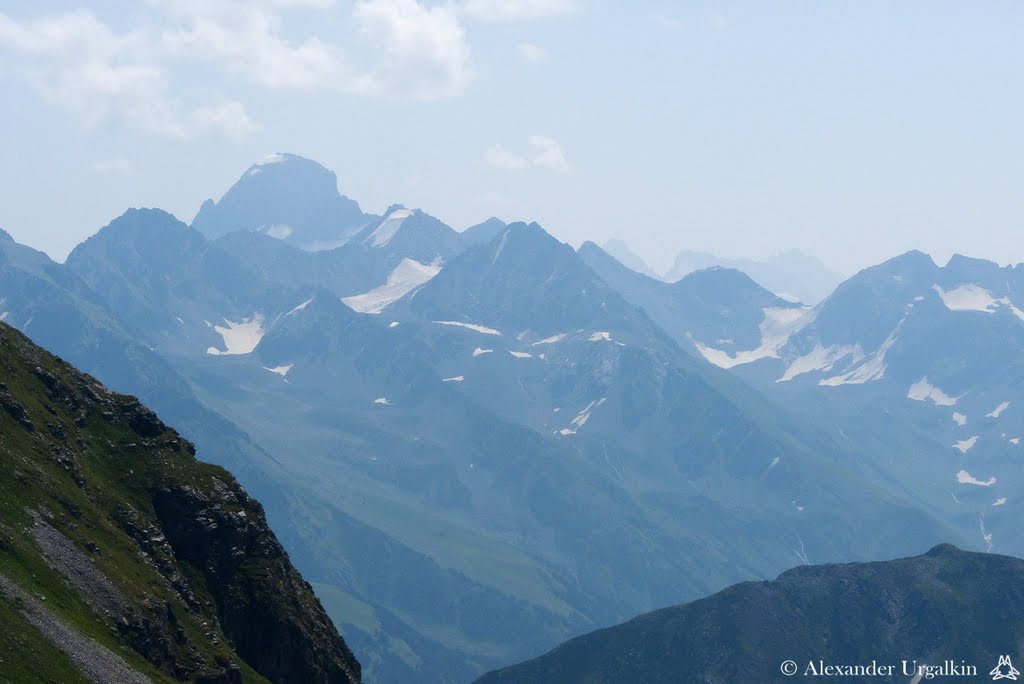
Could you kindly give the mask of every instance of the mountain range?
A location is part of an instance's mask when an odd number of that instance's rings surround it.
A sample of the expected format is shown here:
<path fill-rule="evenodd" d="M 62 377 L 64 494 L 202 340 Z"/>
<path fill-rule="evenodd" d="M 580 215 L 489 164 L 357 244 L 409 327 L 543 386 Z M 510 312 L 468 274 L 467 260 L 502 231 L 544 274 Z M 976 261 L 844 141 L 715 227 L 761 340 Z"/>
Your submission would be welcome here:
<path fill-rule="evenodd" d="M 459 682 L 545 651 L 567 638 L 667 605 L 699 598 L 736 582 L 765 579 L 799 563 L 879 559 L 916 552 L 941 541 L 1018 553 L 1021 539 L 1013 524 L 1015 365 L 1021 322 L 1013 303 L 1015 271 L 960 258 L 943 269 L 914 254 L 856 275 L 814 307 L 787 300 L 735 268 L 705 268 L 670 283 L 633 271 L 590 242 L 575 250 L 536 225 L 488 220 L 461 233 L 422 211 L 395 205 L 375 217 L 339 193 L 333 174 L 307 159 L 283 154 L 250 168 L 219 202 L 206 204 L 191 226 L 158 209 L 131 209 L 77 247 L 62 265 L 4 236 L 0 240 L 0 318 L 119 391 L 135 393 L 196 444 L 200 455 L 230 469 L 265 506 L 268 521 L 362 662 L 365 681 Z"/>

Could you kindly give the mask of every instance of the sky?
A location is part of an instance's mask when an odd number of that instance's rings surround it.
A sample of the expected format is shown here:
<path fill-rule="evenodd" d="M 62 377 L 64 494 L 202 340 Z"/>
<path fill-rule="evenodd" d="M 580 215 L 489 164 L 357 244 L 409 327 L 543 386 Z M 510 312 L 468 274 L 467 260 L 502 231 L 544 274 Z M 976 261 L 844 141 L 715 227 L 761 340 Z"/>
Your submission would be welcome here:
<path fill-rule="evenodd" d="M 130 206 L 158 206 L 189 222 L 205 198 L 218 198 L 255 161 L 272 152 L 293 152 L 316 160 L 338 173 L 340 190 L 374 213 L 396 202 L 423 209 L 460 230 L 493 215 L 509 220 L 536 220 L 564 242 L 623 238 L 656 269 L 666 270 L 678 249 L 706 250 L 727 257 L 763 258 L 794 247 L 847 274 L 913 248 L 928 252 L 941 264 L 955 251 L 1008 264 L 1024 261 L 1024 127 L 1024 5 L 1014 1 L 776 2 L 557 0 L 202 0 L 95 1 L 84 4 L 14 1 L 0 6 L 0 131 L 0 228 L 57 259 Z"/>

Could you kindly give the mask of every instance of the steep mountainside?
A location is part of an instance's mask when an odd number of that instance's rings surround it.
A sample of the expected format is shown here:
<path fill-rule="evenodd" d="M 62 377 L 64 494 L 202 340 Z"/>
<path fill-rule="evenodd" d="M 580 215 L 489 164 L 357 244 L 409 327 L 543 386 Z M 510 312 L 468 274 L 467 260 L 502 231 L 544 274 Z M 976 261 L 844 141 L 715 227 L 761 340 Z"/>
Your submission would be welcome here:
<path fill-rule="evenodd" d="M 132 397 L 118 395 L 39 348 L 5 324 L 0 324 L 0 551 L 0 660 L 5 677 L 18 681 L 169 681 L 359 682 L 359 665 L 266 523 L 262 508 L 223 469 L 196 461 L 193 448 Z"/>
<path fill-rule="evenodd" d="M 478 684 L 565 684 L 601 682 L 782 682 L 823 673 L 823 666 L 890 665 L 894 668 L 877 673 L 846 673 L 849 681 L 920 682 L 941 676 L 966 676 L 968 681 L 990 680 L 989 671 L 1011 671 L 999 658 L 1020 653 L 1024 642 L 1024 561 L 1011 557 L 965 552 L 944 544 L 921 556 L 885 562 L 801 567 L 784 573 L 774 581 L 743 583 L 696 602 L 648 613 L 616 627 L 579 637 L 532 661 L 492 673 L 480 679 Z M 795 663 L 794 677 L 783 676 L 780 668 L 787 660 Z M 952 675 L 946 660 L 961 670 Z"/>

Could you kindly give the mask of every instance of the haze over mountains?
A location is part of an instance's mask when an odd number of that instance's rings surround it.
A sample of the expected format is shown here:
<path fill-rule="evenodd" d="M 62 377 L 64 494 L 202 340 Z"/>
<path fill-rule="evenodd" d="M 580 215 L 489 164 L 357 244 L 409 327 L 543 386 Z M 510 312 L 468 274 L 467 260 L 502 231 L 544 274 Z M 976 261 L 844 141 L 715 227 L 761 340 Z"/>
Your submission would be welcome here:
<path fill-rule="evenodd" d="M 77 247 L 63 265 L 0 235 L 0 318 L 115 388 L 138 394 L 263 501 L 269 521 L 362 662 L 366 681 L 469 681 L 484 672 L 543 652 L 566 638 L 660 607 L 698 598 L 737 581 L 764 579 L 798 563 L 876 559 L 920 552 L 940 541 L 1019 554 L 1023 550 L 1014 490 L 1023 424 L 1020 419 L 1021 271 L 957 257 L 943 269 L 912 253 L 854 276 L 812 308 L 781 297 L 750 274 L 722 267 L 698 270 L 670 284 L 631 270 L 591 242 L 574 251 L 535 224 L 488 221 L 460 233 L 423 211 L 396 205 L 373 217 L 338 192 L 333 174 L 311 161 L 283 153 L 254 166 L 217 203 L 206 203 L 191 226 L 158 209 L 131 209 Z"/>
<path fill-rule="evenodd" d="M 627 243 L 618 239 L 605 241 L 602 249 L 628 268 L 643 275 L 668 282 L 675 282 L 696 271 L 719 267 L 742 271 L 762 285 L 784 299 L 814 304 L 827 297 L 843 279 L 841 275 L 829 269 L 817 258 L 793 249 L 784 251 L 765 260 L 722 258 L 709 253 L 685 250 L 679 252 L 670 268 L 662 274 L 655 273 L 642 258 L 631 251 Z"/>

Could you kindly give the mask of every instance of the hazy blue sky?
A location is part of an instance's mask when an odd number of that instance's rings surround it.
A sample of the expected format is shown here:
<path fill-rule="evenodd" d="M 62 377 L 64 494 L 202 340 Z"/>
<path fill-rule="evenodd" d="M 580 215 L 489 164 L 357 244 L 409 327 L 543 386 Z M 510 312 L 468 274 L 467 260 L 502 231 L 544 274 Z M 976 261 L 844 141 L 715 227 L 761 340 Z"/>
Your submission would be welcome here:
<path fill-rule="evenodd" d="M 308 155 L 337 172 L 341 190 L 374 212 L 396 201 L 425 209 L 459 229 L 492 215 L 537 220 L 564 241 L 621 237 L 660 269 L 680 247 L 755 258 L 798 246 L 847 272 L 914 247 L 943 260 L 956 251 L 1006 262 L 1024 261 L 1024 133 L 1024 5 L 1018 2 L 869 1 L 627 2 L 604 0 L 244 0 L 150 0 L 146 2 L 12 2 L 0 9 L 0 131 L 0 227 L 57 258 L 129 206 L 160 206 L 189 222 L 205 197 L 218 197 L 256 159 L 276 150 Z"/>

